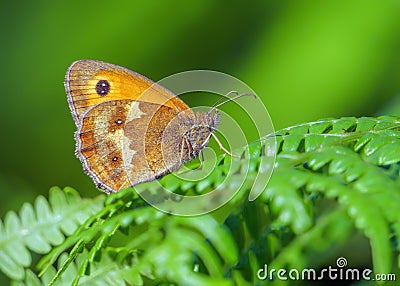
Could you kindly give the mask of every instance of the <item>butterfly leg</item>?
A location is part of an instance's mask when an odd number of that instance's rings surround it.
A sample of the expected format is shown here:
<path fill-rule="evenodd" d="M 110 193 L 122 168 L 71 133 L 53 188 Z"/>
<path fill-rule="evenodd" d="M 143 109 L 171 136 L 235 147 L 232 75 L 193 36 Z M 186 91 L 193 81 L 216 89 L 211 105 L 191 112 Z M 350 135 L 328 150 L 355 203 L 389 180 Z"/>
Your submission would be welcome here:
<path fill-rule="evenodd" d="M 192 157 L 189 155 L 193 155 L 193 149 L 187 137 L 185 135 L 182 140 L 180 155 L 181 157 L 181 162 L 182 162 L 186 161 L 184 159 L 184 144 L 186 144 L 188 150 L 189 156 L 190 159 Z"/>
<path fill-rule="evenodd" d="M 185 138 L 183 138 L 181 142 L 180 155 L 180 160 L 181 164 L 183 162 L 184 148 L 184 142 Z"/>
<path fill-rule="evenodd" d="M 207 145 L 212 134 L 211 132 L 206 138 L 202 144 L 201 147 L 202 148 L 206 147 L 204 146 Z"/>
<path fill-rule="evenodd" d="M 204 160 L 204 155 L 203 151 L 204 151 L 203 149 L 200 153 L 201 158 L 200 159 L 201 162 L 204 162 L 205 158 Z"/>
<path fill-rule="evenodd" d="M 232 157 L 239 158 L 240 158 L 239 156 L 232 153 L 227 150 L 222 144 L 216 135 L 212 133 L 210 133 L 210 137 L 211 135 L 216 141 L 221 149 L 226 153 Z"/>

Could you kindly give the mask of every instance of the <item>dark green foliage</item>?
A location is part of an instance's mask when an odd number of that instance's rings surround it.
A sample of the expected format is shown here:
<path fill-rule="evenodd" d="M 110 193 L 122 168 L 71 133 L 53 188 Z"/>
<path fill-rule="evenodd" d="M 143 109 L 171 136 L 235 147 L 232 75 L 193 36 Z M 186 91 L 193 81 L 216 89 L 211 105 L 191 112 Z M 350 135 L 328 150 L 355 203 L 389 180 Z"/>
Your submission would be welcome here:
<path fill-rule="evenodd" d="M 327 119 L 295 126 L 276 132 L 278 154 L 273 175 L 267 187 L 257 200 L 249 202 L 247 198 L 254 179 L 262 167 L 259 163 L 268 138 L 252 144 L 243 157 L 251 157 L 249 168 L 243 168 L 239 162 L 230 183 L 246 169 L 248 173 L 244 183 L 235 197 L 220 209 L 209 214 L 195 217 L 182 217 L 167 215 L 149 206 L 131 188 L 109 196 L 101 209 L 103 195 L 93 200 L 82 200 L 72 189 L 52 189 L 50 195 L 51 210 L 46 200 L 40 197 L 36 200 L 36 211 L 29 205 L 23 206 L 18 217 L 14 212 L 9 212 L 0 226 L 0 266 L 3 272 L 15 281 L 15 285 L 41 285 L 51 283 L 55 285 L 71 285 L 72 281 L 80 285 L 157 285 L 173 283 L 181 285 L 251 285 L 262 283 L 256 276 L 257 270 L 267 263 L 269 268 L 296 268 L 333 266 L 341 247 L 349 243 L 354 235 L 362 234 L 370 243 L 374 273 L 388 273 L 396 271 L 399 266 L 392 263 L 398 258 L 400 231 L 400 119 L 391 117 L 374 118 L 355 118 Z M 189 183 L 169 175 L 160 180 L 163 185 L 176 192 L 195 195 L 208 190 L 220 180 L 234 160 L 227 156 L 221 156 L 212 174 L 198 184 Z M 42 279 L 31 270 L 32 259 L 28 249 L 40 254 L 46 254 L 37 265 L 41 271 Z M 157 192 L 158 184 L 151 182 L 140 186 L 140 191 Z M 238 188 L 235 184 L 227 184 L 225 188 Z"/>

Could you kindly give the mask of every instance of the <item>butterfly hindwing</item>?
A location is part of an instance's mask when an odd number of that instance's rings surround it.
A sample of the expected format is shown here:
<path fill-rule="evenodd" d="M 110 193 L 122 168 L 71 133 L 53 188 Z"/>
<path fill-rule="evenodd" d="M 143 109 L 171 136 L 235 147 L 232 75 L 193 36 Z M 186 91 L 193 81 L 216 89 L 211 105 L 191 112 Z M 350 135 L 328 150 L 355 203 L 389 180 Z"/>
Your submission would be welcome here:
<path fill-rule="evenodd" d="M 98 187 L 108 192 L 115 192 L 132 185 L 153 180 L 178 168 L 182 163 L 179 153 L 183 132 L 191 124 L 189 119 L 186 125 L 177 120 L 178 111 L 167 106 L 151 103 L 128 100 L 116 100 L 101 103 L 88 110 L 82 117 L 76 136 L 77 143 L 76 152 L 77 156 L 81 161 L 85 170 L 93 179 Z"/>
<path fill-rule="evenodd" d="M 97 105 L 86 112 L 82 118 L 81 122 L 75 136 L 77 141 L 76 152 L 77 157 L 81 160 L 85 170 L 94 180 L 98 187 L 110 192 L 122 189 L 128 187 L 130 184 L 126 169 L 124 166 L 122 153 L 124 141 L 124 126 L 126 122 L 128 114 L 133 102 L 130 100 L 121 100 L 119 101 L 108 101 Z"/>

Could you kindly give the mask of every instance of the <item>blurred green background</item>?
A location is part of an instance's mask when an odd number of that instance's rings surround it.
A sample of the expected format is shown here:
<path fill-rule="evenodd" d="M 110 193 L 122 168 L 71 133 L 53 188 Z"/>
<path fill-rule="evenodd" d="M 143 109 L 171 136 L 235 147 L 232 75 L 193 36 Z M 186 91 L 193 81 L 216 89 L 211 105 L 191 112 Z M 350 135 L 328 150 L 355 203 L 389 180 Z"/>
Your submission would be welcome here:
<path fill-rule="evenodd" d="M 228 73 L 247 83 L 264 101 L 277 129 L 305 121 L 328 117 L 376 115 L 382 113 L 399 114 L 400 68 L 400 4 L 398 0 L 318 1 L 134 1 L 70 1 L 0 1 L 1 40 L 0 51 L 1 62 L 0 73 L 2 100 L 0 118 L 2 159 L 0 163 L 0 215 L 11 209 L 18 209 L 24 201 L 31 201 L 39 194 L 47 194 L 49 187 L 57 185 L 62 187 L 68 185 L 78 189 L 85 197 L 99 194 L 91 180 L 83 172 L 79 160 L 75 158 L 73 134 L 75 127 L 68 108 L 63 83 L 67 67 L 76 59 L 97 59 L 121 65 L 145 75 L 155 81 L 177 72 L 194 69 L 209 69 Z M 191 107 L 199 103 L 199 98 L 187 96 L 185 100 Z"/>

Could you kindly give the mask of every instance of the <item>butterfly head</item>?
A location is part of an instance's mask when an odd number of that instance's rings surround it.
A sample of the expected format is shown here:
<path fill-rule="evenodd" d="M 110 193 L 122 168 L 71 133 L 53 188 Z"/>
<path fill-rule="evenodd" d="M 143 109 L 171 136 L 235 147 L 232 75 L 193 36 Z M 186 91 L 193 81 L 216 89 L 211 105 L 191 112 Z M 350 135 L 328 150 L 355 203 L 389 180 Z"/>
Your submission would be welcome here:
<path fill-rule="evenodd" d="M 200 112 L 196 113 L 190 126 L 187 131 L 183 133 L 182 146 L 183 150 L 186 155 L 184 161 L 190 160 L 198 156 L 201 151 L 206 147 L 211 136 L 218 126 L 220 116 L 216 109 L 214 112 Z"/>

